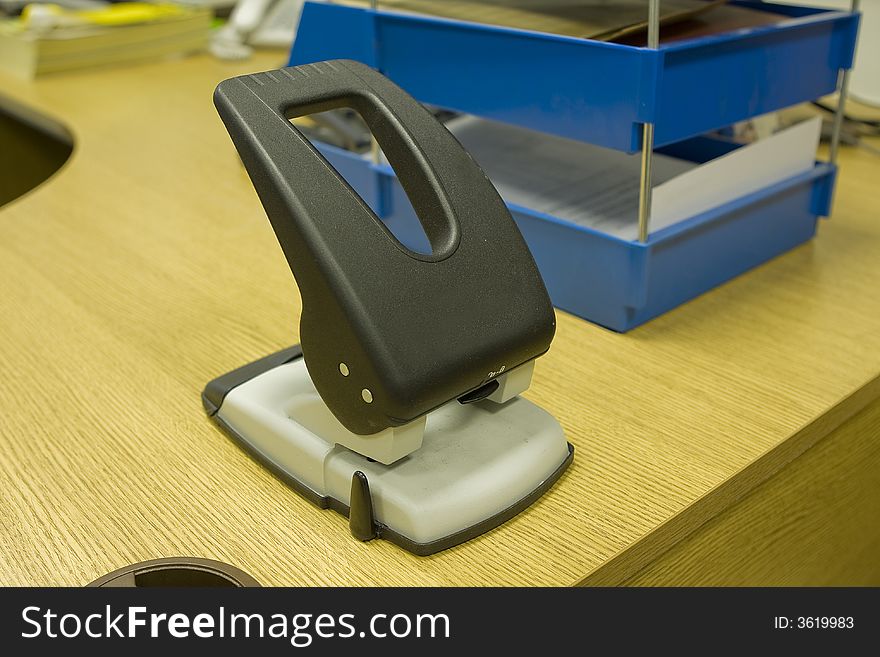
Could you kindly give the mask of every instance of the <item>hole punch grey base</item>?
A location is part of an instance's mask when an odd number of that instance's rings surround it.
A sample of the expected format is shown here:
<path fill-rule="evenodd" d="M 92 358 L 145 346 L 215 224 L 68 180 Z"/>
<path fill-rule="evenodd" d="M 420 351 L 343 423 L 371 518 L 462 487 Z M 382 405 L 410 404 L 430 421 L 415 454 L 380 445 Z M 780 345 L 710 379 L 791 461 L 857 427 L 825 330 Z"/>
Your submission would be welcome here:
<path fill-rule="evenodd" d="M 322 508 L 331 508 L 349 518 L 352 532 L 358 539 L 384 538 L 417 555 L 427 555 L 452 547 L 493 529 L 524 510 L 551 488 L 573 459 L 573 447 L 565 441 L 561 426 L 549 413 L 520 396 L 500 405 L 489 400 L 463 405 L 453 401 L 428 414 L 420 449 L 386 466 L 324 438 L 338 435 L 339 426 L 323 405 L 309 378 L 299 347 L 292 347 L 235 370 L 209 383 L 201 397 L 209 416 L 243 447 L 306 498 Z"/>

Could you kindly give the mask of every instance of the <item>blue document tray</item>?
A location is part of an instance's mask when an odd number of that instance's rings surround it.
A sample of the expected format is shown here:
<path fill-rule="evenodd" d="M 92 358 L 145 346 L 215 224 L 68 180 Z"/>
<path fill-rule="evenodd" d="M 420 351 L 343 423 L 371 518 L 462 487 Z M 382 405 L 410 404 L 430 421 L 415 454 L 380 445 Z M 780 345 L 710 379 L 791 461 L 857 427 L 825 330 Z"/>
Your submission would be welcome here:
<path fill-rule="evenodd" d="M 815 234 L 817 218 L 828 215 L 836 168 L 828 163 L 817 163 L 814 169 L 653 233 L 647 242 L 628 241 L 526 208 L 510 205 L 511 211 L 533 254 L 556 307 L 622 333 L 805 241 Z M 372 163 L 369 157 L 317 142 L 317 148 L 376 212 L 403 243 L 416 250 L 430 250 L 404 191 L 388 165 Z M 699 162 L 715 158 L 727 147 L 704 137 L 678 145 L 673 155 Z"/>
<path fill-rule="evenodd" d="M 662 45 L 658 50 L 509 28 L 388 11 L 306 2 L 289 63 L 295 65 L 336 58 L 356 59 L 378 69 L 422 102 L 632 153 L 640 149 L 640 123 L 654 123 L 656 148 L 755 116 L 834 92 L 839 70 L 851 68 L 858 27 L 859 14 L 741 0 L 732 4 L 780 15 L 780 23 Z"/>
<path fill-rule="evenodd" d="M 642 123 L 655 124 L 654 148 L 676 149 L 676 156 L 702 163 L 720 155 L 719 145 L 698 135 L 746 119 L 834 92 L 840 70 L 851 68 L 860 17 L 854 13 L 749 1 L 736 1 L 732 4 L 779 15 L 778 23 L 670 43 L 652 49 L 419 15 L 310 2 L 306 2 L 289 63 L 294 65 L 335 58 L 353 58 L 379 69 L 422 102 L 631 153 L 640 150 Z M 818 218 L 829 214 L 836 169 L 832 164 L 818 163 L 811 170 L 650 234 L 647 242 L 628 241 L 524 207 L 510 208 L 535 257 L 556 306 L 611 329 L 624 332 L 813 237 Z M 341 149 L 320 144 L 323 153 L 403 241 L 418 249 L 425 237 L 416 229 L 410 205 L 390 168 Z"/>

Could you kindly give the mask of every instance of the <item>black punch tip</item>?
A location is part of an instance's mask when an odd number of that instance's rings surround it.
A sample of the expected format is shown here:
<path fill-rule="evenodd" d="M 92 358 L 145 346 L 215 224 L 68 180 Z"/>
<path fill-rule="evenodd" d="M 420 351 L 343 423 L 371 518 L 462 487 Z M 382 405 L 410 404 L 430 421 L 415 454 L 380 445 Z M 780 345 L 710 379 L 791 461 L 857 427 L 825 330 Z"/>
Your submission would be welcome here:
<path fill-rule="evenodd" d="M 362 471 L 356 471 L 352 477 L 350 500 L 349 526 L 352 536 L 362 541 L 369 541 L 377 536 L 375 523 L 373 517 L 373 508 L 368 479 Z"/>

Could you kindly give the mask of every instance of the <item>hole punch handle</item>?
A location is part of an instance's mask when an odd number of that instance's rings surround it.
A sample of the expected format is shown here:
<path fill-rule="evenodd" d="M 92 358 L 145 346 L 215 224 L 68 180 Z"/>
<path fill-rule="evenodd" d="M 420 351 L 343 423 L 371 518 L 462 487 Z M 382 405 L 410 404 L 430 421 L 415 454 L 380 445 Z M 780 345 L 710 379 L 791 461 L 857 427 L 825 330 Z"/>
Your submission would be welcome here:
<path fill-rule="evenodd" d="M 357 62 L 338 60 L 232 78 L 219 84 L 213 99 L 259 196 L 297 282 L 303 302 L 299 333 L 304 358 L 316 390 L 337 419 L 353 433 L 370 434 L 406 423 L 485 384 L 489 372 L 518 366 L 547 350 L 556 327 L 552 306 L 531 254 L 498 193 L 476 163 L 451 134 L 428 110 L 382 75 Z M 289 119 L 347 106 L 360 113 L 385 153 L 406 192 L 431 245 L 431 254 L 416 253 L 403 245 Z M 342 361 L 350 371 L 350 377 L 338 373 Z M 370 404 L 361 394 L 371 390 Z"/>
<path fill-rule="evenodd" d="M 348 185 L 288 119 L 345 107 L 354 109 L 362 116 L 381 147 L 410 198 L 432 248 L 432 255 L 427 257 L 405 250 L 412 257 L 431 260 L 444 259 L 454 252 L 460 239 L 459 214 L 455 205 L 471 202 L 467 193 L 467 172 L 444 166 L 444 158 L 432 154 L 447 152 L 454 138 L 417 102 L 381 75 L 368 67 L 354 61 L 330 61 L 245 76 L 221 83 L 215 95 L 215 103 L 256 185 L 265 189 L 262 193 L 292 201 L 285 192 L 293 192 L 300 204 L 310 195 L 317 195 L 320 203 L 328 194 L 353 194 Z M 336 242 L 334 248 L 351 247 L 350 236 L 353 231 L 379 229 L 386 238 L 395 239 L 366 205 L 353 197 L 351 211 L 361 217 L 350 225 L 346 235 L 323 235 L 325 240 Z M 283 215 L 304 218 L 295 202 L 288 202 Z M 284 222 L 274 227 L 282 240 L 290 227 Z M 313 229 L 323 232 L 325 225 L 312 213 Z M 458 190 L 450 195 L 448 187 Z"/>

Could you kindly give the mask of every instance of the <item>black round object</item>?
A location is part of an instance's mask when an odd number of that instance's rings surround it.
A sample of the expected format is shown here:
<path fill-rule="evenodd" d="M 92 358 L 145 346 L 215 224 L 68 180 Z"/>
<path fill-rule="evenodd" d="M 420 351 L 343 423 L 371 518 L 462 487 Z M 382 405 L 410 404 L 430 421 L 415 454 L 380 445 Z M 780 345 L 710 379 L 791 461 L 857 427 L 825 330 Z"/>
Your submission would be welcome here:
<path fill-rule="evenodd" d="M 87 585 L 89 587 L 258 587 L 262 586 L 253 577 L 238 568 L 222 562 L 208 559 L 189 557 L 173 557 L 145 561 L 121 568 L 99 578 Z"/>

